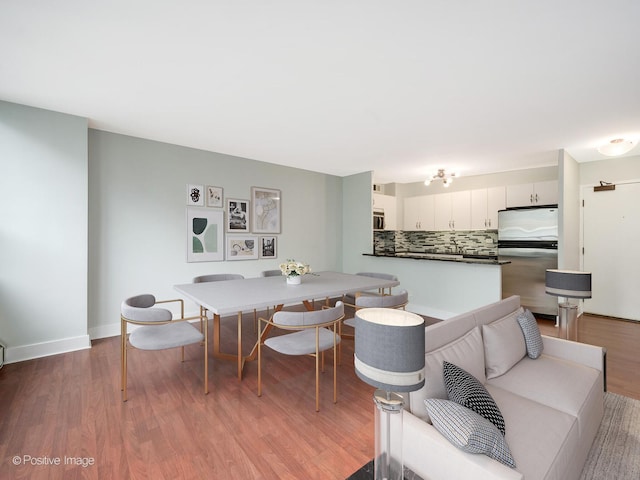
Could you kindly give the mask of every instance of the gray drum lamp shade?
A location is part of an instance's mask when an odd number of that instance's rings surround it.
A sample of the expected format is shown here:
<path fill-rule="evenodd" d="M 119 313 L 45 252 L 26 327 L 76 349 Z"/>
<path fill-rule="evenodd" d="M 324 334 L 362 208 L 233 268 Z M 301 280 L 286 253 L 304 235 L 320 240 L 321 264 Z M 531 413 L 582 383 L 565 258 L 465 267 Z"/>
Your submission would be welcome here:
<path fill-rule="evenodd" d="M 355 319 L 355 353 L 354 364 L 357 376 L 370 385 L 389 392 L 406 392 L 418 390 L 424 385 L 425 347 L 425 336 L 424 319 L 415 314 L 401 310 L 382 308 L 367 308 L 356 311 Z"/>
<path fill-rule="evenodd" d="M 591 273 L 567 270 L 548 269 L 546 272 L 545 285 L 546 283 L 546 293 L 554 296 L 572 298 L 591 298 Z"/>

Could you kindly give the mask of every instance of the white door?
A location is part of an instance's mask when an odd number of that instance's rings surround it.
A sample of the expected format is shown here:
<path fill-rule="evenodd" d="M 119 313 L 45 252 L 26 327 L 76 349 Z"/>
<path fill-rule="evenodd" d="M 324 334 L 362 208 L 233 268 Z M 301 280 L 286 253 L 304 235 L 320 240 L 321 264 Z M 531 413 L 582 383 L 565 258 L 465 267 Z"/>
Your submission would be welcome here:
<path fill-rule="evenodd" d="M 583 187 L 584 206 L 583 211 L 583 243 L 584 249 L 583 270 L 592 272 L 592 299 L 585 300 L 584 311 L 604 315 L 628 319 L 640 320 L 640 302 L 638 298 L 640 290 L 640 251 L 637 247 L 637 242 L 640 237 L 640 183 L 617 184 L 614 191 L 593 192 L 593 187 Z"/>

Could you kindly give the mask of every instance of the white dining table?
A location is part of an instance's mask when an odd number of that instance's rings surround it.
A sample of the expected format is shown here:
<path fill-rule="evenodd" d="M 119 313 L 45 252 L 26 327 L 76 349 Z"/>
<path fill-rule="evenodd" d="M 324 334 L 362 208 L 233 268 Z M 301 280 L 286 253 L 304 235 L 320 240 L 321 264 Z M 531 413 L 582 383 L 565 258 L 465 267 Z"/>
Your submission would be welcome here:
<path fill-rule="evenodd" d="M 238 379 L 242 379 L 242 373 L 245 361 L 255 358 L 256 346 L 248 356 L 242 356 L 242 312 L 252 312 L 274 306 L 278 309 L 287 304 L 304 303 L 307 309 L 313 309 L 313 304 L 310 300 L 337 297 L 347 293 L 390 288 L 399 285 L 398 281 L 389 280 L 359 275 L 328 271 L 305 275 L 299 285 L 288 285 L 284 276 L 261 277 L 211 282 L 180 284 L 173 286 L 175 290 L 201 307 L 201 314 L 206 314 L 205 310 L 211 312 L 214 318 L 213 353 L 215 357 L 237 361 Z M 237 314 L 237 351 L 235 355 L 225 353 L 220 350 L 220 317 Z"/>

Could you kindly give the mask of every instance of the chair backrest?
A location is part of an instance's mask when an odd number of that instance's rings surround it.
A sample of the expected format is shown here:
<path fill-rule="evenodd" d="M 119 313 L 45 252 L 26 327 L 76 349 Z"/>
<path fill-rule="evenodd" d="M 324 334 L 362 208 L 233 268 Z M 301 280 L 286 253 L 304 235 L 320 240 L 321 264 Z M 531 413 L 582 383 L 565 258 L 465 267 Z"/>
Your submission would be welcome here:
<path fill-rule="evenodd" d="M 303 327 L 327 323 L 337 320 L 344 316 L 344 304 L 339 300 L 334 307 L 320 310 L 295 312 L 291 311 L 280 311 L 275 313 L 272 320 L 274 324 L 290 327 L 298 326 Z"/>
<path fill-rule="evenodd" d="M 380 296 L 376 295 L 363 295 L 356 297 L 355 305 L 360 308 L 398 308 L 408 304 L 408 293 L 406 290 L 402 290 L 396 294 Z"/>
<path fill-rule="evenodd" d="M 357 275 L 370 277 L 394 281 L 398 281 L 398 277 L 396 275 L 384 273 L 372 272 L 359 272 L 355 274 Z"/>
<path fill-rule="evenodd" d="M 233 280 L 240 279 L 244 279 L 244 276 L 239 274 L 210 274 L 206 275 L 198 276 L 193 279 L 193 283 L 202 283 L 220 281 Z"/>
<path fill-rule="evenodd" d="M 152 308 L 156 301 L 154 296 L 150 294 L 143 294 L 137 296 L 131 297 L 124 300 L 121 305 L 121 314 L 125 319 L 143 322 L 151 322 L 156 321 L 160 322 L 169 321 L 172 319 L 172 314 L 169 310 L 161 308 Z"/>
<path fill-rule="evenodd" d="M 266 270 L 261 272 L 260 276 L 263 277 L 281 276 L 282 274 L 281 270 L 277 269 L 278 270 Z"/>

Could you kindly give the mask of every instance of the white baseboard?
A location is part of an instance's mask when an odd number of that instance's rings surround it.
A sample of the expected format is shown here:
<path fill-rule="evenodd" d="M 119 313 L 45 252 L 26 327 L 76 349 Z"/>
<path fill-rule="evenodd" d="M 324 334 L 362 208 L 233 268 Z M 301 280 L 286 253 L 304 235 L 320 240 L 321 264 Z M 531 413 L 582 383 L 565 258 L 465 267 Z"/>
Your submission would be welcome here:
<path fill-rule="evenodd" d="M 89 328 L 89 335 L 92 340 L 117 336 L 121 334 L 121 325 L 119 322 L 106 325 Z"/>
<path fill-rule="evenodd" d="M 81 335 L 83 336 L 74 337 L 51 341 L 34 344 L 15 347 L 7 347 L 5 354 L 5 363 L 12 363 L 64 353 L 91 348 L 90 338 L 89 335 Z"/>

